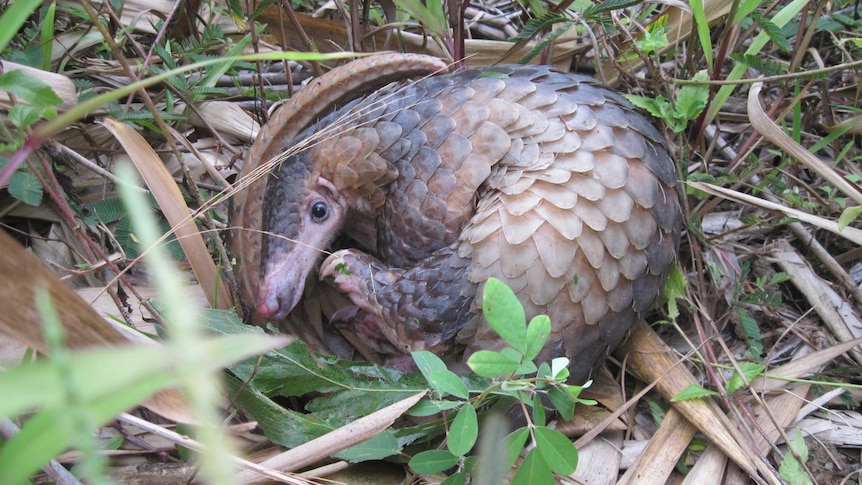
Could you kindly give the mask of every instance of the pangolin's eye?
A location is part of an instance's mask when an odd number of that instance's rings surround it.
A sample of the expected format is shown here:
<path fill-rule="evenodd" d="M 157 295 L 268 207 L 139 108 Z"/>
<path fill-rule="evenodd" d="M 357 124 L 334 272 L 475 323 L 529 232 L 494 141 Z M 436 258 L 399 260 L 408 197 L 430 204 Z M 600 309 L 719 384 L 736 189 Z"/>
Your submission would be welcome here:
<path fill-rule="evenodd" d="M 313 221 L 316 222 L 323 222 L 327 218 L 329 213 L 328 208 L 326 204 L 322 202 L 317 202 L 312 205 L 310 214 Z"/>

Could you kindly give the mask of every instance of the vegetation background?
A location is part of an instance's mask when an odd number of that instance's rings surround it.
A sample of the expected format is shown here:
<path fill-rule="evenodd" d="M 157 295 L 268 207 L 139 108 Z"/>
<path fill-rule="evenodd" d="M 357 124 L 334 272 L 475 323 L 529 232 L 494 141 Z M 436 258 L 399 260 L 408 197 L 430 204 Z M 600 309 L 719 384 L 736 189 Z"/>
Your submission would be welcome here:
<path fill-rule="evenodd" d="M 19 0 L 0 4 L 0 223 L 7 238 L 0 239 L 0 364 L 0 483 L 75 483 L 81 475 L 90 483 L 184 483 L 197 477 L 212 483 L 234 483 L 262 475 L 294 484 L 332 480 L 354 483 L 498 483 L 503 472 L 516 483 L 859 483 L 862 416 L 858 412 L 860 393 L 860 209 L 862 8 L 857 0 L 579 1 L 485 1 L 400 0 L 263 3 L 176 1 L 47 2 Z M 223 241 L 230 223 L 226 209 L 245 153 L 273 103 L 293 95 L 307 79 L 355 54 L 390 50 L 428 53 L 452 63 L 544 62 L 560 69 L 591 73 L 654 116 L 673 150 L 686 191 L 686 234 L 677 272 L 654 319 L 660 341 L 618 358 L 587 389 L 566 385 L 559 363 L 532 363 L 529 348 L 518 349 L 518 338 L 537 329 L 517 319 L 500 323 L 500 334 L 510 333 L 521 367 L 499 374 L 457 379 L 428 355 L 415 356 L 423 372 L 406 375 L 383 367 L 316 357 L 302 344 L 262 336 L 228 310 L 237 300 L 231 269 L 234 259 Z M 528 425 L 511 431 L 489 411 L 507 399 L 522 401 Z M 165 345 L 129 345 L 121 324 L 167 338 Z M 647 362 L 655 378 L 637 369 L 636 356 L 656 354 L 673 360 Z M 544 394 L 567 420 L 559 420 L 536 397 Z M 141 192 L 134 175 L 121 168 L 131 162 L 149 191 Z M 124 347 L 82 351 L 73 349 L 101 343 Z M 694 427 L 679 412 L 705 416 Z M 669 369 L 688 371 L 676 381 Z M 220 388 L 221 367 L 231 370 Z M 177 425 L 193 416 L 198 426 Z"/>

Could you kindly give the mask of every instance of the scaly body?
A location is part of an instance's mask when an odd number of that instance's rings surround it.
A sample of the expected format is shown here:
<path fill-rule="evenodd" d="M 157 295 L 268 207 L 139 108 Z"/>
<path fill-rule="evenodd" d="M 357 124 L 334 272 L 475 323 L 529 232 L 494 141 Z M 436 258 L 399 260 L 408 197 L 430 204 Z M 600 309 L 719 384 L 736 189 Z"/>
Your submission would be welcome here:
<path fill-rule="evenodd" d="M 391 85 L 344 106 L 303 131 L 290 145 L 308 145 L 285 161 L 270 176 L 264 201 L 264 229 L 272 233 L 265 240 L 257 313 L 268 318 L 281 318 L 299 303 L 306 278 L 317 268 L 323 253 L 341 233 L 351 237 L 357 246 L 335 252 L 323 262 L 319 273 L 347 295 L 360 311 L 343 311 L 334 316 L 381 350 L 404 354 L 424 348 L 457 359 L 479 349 L 499 349 L 503 344 L 482 320 L 477 303 L 482 283 L 493 275 L 512 286 L 530 316 L 546 312 L 553 322 L 552 336 L 540 359 L 569 355 L 574 379 L 582 379 L 622 338 L 659 292 L 678 248 L 681 220 L 675 166 L 657 130 L 617 94 L 596 86 L 591 78 L 553 72 L 543 67 L 508 66 L 476 70 Z"/>

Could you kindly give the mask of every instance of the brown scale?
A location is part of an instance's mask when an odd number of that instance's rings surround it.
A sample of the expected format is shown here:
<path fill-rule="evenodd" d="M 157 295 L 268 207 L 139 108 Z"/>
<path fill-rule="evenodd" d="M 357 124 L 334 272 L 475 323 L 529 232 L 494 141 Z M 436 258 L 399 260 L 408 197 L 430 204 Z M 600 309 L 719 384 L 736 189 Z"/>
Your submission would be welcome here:
<path fill-rule="evenodd" d="M 266 318 L 282 318 L 300 302 L 306 280 L 315 270 L 353 303 L 329 314 L 338 324 L 378 351 L 403 354 L 427 348 L 457 362 L 478 349 L 500 349 L 504 344 L 482 319 L 477 308 L 483 281 L 497 276 L 514 289 L 529 316 L 548 313 L 553 325 L 552 336 L 540 359 L 569 355 L 573 379 L 582 380 L 623 339 L 638 316 L 651 305 L 666 277 L 680 241 L 681 221 L 675 166 L 658 132 L 622 98 L 582 76 L 555 73 L 544 67 L 507 66 L 463 72 L 385 87 L 331 114 L 299 135 L 292 144 L 316 137 L 310 149 L 290 157 L 272 174 L 264 200 L 264 229 L 276 234 L 265 241 L 257 311 Z M 322 253 L 341 233 L 363 243 L 363 247 L 340 249 L 320 264 Z"/>

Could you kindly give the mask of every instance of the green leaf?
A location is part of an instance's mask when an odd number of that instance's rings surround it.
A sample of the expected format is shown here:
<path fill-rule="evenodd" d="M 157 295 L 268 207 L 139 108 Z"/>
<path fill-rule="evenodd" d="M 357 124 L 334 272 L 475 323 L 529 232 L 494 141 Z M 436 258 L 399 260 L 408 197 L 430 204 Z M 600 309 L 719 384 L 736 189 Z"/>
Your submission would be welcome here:
<path fill-rule="evenodd" d="M 709 94 L 709 90 L 706 84 L 686 84 L 679 91 L 674 109 L 675 116 L 681 121 L 687 122 L 697 117 L 707 105 Z M 693 76 L 692 81 L 708 81 L 708 75 L 705 70 L 701 70 Z"/>
<path fill-rule="evenodd" d="M 51 115 L 56 116 L 56 109 L 40 106 L 35 106 L 20 103 L 15 105 L 9 110 L 8 117 L 9 121 L 20 131 L 24 131 L 38 121 L 43 118 Z"/>
<path fill-rule="evenodd" d="M 789 450 L 785 454 L 779 466 L 779 475 L 791 485 L 808 485 L 813 483 L 811 479 L 802 466 Z M 795 428 L 791 441 L 792 447 L 796 450 L 800 457 L 804 462 L 808 460 L 808 450 L 801 432 L 799 428 Z"/>
<path fill-rule="evenodd" d="M 847 227 L 851 223 L 858 219 L 862 211 L 862 206 L 852 206 L 843 210 L 839 218 L 838 222 L 840 231 Z"/>
<path fill-rule="evenodd" d="M 55 20 L 56 2 L 51 2 L 45 11 L 44 19 L 43 19 L 40 31 L 40 46 L 41 44 L 43 62 L 42 63 L 42 69 L 48 71 L 51 69 L 51 63 L 52 45 L 54 40 L 55 34 L 54 24 Z"/>
<path fill-rule="evenodd" d="M 466 485 L 466 473 L 462 471 L 454 474 L 450 476 L 442 482 L 441 481 L 440 485 Z"/>
<path fill-rule="evenodd" d="M 15 368 L 0 373 L 0 416 L 13 417 L 21 412 L 44 407 L 42 411 L 28 421 L 15 438 L 5 443 L 0 454 L 0 483 L 18 483 L 51 458 L 70 446 L 75 432 L 66 424 L 70 413 L 77 413 L 95 426 L 100 426 L 121 412 L 141 402 L 158 390 L 178 384 L 180 373 L 175 371 L 170 349 L 162 346 L 152 345 L 82 351 L 69 355 L 61 372 L 54 361 L 48 360 L 24 367 Z M 202 343 L 201 361 L 189 363 L 209 370 L 220 367 L 229 362 L 272 347 L 278 340 L 270 337 L 252 335 L 216 339 Z M 75 389 L 78 401 L 75 406 L 69 406 L 66 391 L 71 386 Z M 74 382 L 58 382 L 61 376 L 72 377 Z"/>
<path fill-rule="evenodd" d="M 434 371 L 447 369 L 446 364 L 436 355 L 428 351 L 416 351 L 411 353 L 411 355 L 418 368 L 430 383 L 430 373 Z"/>
<path fill-rule="evenodd" d="M 536 426 L 545 426 L 546 422 L 547 422 L 545 408 L 542 403 L 541 396 L 537 393 L 535 393 L 532 398 L 532 401 L 528 403 L 532 408 L 532 412 L 533 424 Z"/>
<path fill-rule="evenodd" d="M 569 375 L 569 370 L 568 368 L 570 361 L 567 357 L 556 357 L 551 362 L 551 374 L 553 379 L 558 381 L 565 382 Z"/>
<path fill-rule="evenodd" d="M 434 400 L 425 398 L 421 400 L 407 412 L 410 416 L 423 417 L 435 415 L 443 411 L 450 410 L 456 408 L 462 404 L 461 402 L 444 400 Z"/>
<path fill-rule="evenodd" d="M 638 48 L 646 54 L 649 54 L 657 52 L 668 45 L 667 33 L 668 27 L 658 28 L 651 26 L 643 34 L 642 38 L 636 41 Z"/>
<path fill-rule="evenodd" d="M 471 370 L 476 374 L 483 377 L 496 378 L 510 375 L 517 371 L 521 363 L 498 352 L 481 350 L 474 353 L 469 357 L 467 363 Z"/>
<path fill-rule="evenodd" d="M 763 33 L 765 33 L 773 43 L 785 52 L 791 52 L 792 47 L 787 37 L 778 25 L 758 14 L 751 15 L 761 28 Z"/>
<path fill-rule="evenodd" d="M 705 12 L 704 3 L 700 0 L 690 0 L 689 4 L 695 24 L 698 37 L 699 44 L 705 56 L 705 60 L 708 68 L 712 70 L 713 65 L 712 46 L 709 29 L 709 20 Z"/>
<path fill-rule="evenodd" d="M 0 90 L 6 91 L 16 96 L 22 101 L 35 106 L 40 106 L 44 107 L 57 105 L 62 103 L 62 99 L 45 83 L 31 74 L 20 70 L 12 70 L 0 75 Z"/>
<path fill-rule="evenodd" d="M 8 189 L 10 194 L 16 199 L 35 207 L 38 207 L 41 203 L 43 195 L 43 189 L 37 177 L 29 171 L 19 171 L 14 173 L 10 179 Z"/>
<path fill-rule="evenodd" d="M 401 449 L 397 440 L 391 430 L 385 430 L 364 442 L 339 452 L 336 456 L 351 462 L 357 462 L 373 460 L 380 460 L 399 453 Z"/>
<path fill-rule="evenodd" d="M 41 0 L 19 0 L 5 5 L 5 9 L 0 20 L 0 52 L 4 52 L 10 41 L 19 31 L 29 17 L 41 4 Z"/>
<path fill-rule="evenodd" d="M 536 443 L 536 447 L 541 454 L 546 464 L 555 472 L 561 475 L 568 475 L 574 472 L 577 467 L 578 461 L 578 453 L 572 442 L 564 435 L 556 430 L 545 427 L 536 427 L 534 431 Z"/>
<path fill-rule="evenodd" d="M 483 294 L 483 313 L 486 320 L 493 330 L 511 346 L 524 354 L 526 349 L 526 342 L 527 334 L 525 313 L 523 307 L 511 289 L 499 279 L 489 278 L 484 287 Z"/>
<path fill-rule="evenodd" d="M 447 437 L 447 446 L 450 452 L 457 456 L 465 455 L 472 449 L 476 442 L 478 435 L 478 423 L 476 410 L 467 402 L 459 411 L 451 425 Z"/>
<path fill-rule="evenodd" d="M 436 355 L 427 351 L 418 351 L 411 354 L 418 368 L 423 375 L 434 389 L 442 396 L 450 394 L 466 400 L 469 396 L 466 386 L 459 376 L 448 370 L 445 363 Z"/>
<path fill-rule="evenodd" d="M 734 372 L 733 376 L 730 379 L 727 384 L 727 392 L 732 393 L 741 388 L 748 382 L 755 377 L 763 373 L 766 367 L 763 365 L 752 362 L 740 362 L 738 367 L 742 370 L 745 380 L 740 376 L 738 372 Z"/>
<path fill-rule="evenodd" d="M 529 452 L 518 468 L 511 482 L 511 485 L 555 485 L 556 482 L 550 469 L 543 459 L 537 447 Z"/>
<path fill-rule="evenodd" d="M 551 323 L 548 315 L 538 315 L 531 320 L 527 328 L 526 342 L 523 354 L 526 361 L 531 361 L 537 356 L 544 346 L 550 336 L 551 330 Z"/>
<path fill-rule="evenodd" d="M 763 0 L 743 0 L 734 14 L 733 18 L 732 23 L 735 24 L 739 22 L 744 18 L 751 13 L 760 6 Z"/>
<path fill-rule="evenodd" d="M 637 107 L 645 110 L 655 117 L 667 121 L 671 108 L 670 104 L 662 95 L 655 98 L 651 98 L 642 96 L 630 95 L 624 95 L 624 97 Z"/>
<path fill-rule="evenodd" d="M 555 386 L 548 389 L 547 393 L 550 400 L 556 410 L 564 420 L 568 420 L 572 419 L 574 413 L 575 403 L 568 391 L 559 387 Z"/>
<path fill-rule="evenodd" d="M 708 396 L 721 396 L 718 392 L 703 388 L 704 387 L 694 384 L 690 384 L 671 399 L 671 402 L 678 402 L 702 398 Z"/>
<path fill-rule="evenodd" d="M 431 371 L 430 380 L 432 385 L 442 396 L 448 394 L 463 399 L 469 399 L 469 393 L 467 387 L 458 375 L 446 369 Z"/>
<path fill-rule="evenodd" d="M 526 444 L 529 434 L 529 429 L 526 427 L 522 427 L 507 435 L 505 439 L 506 467 L 507 469 L 512 467 Z"/>
<path fill-rule="evenodd" d="M 446 450 L 427 450 L 417 454 L 410 459 L 409 464 L 410 468 L 416 473 L 422 475 L 428 475 L 445 471 L 455 466 L 458 462 L 459 458 Z"/>

